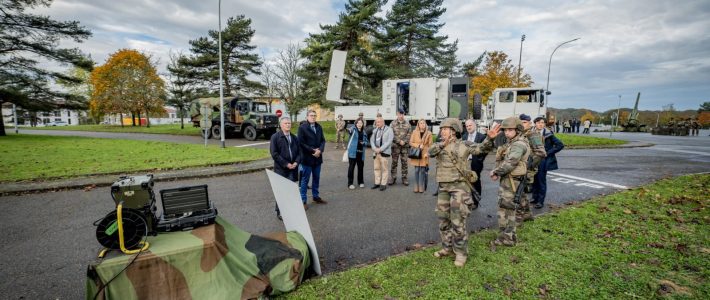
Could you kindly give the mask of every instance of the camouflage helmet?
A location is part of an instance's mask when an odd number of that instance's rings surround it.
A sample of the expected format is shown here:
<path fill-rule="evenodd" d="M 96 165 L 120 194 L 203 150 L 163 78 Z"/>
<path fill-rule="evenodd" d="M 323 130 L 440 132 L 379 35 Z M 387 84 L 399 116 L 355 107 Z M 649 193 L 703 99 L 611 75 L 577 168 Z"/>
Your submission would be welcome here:
<path fill-rule="evenodd" d="M 515 129 L 519 131 L 523 131 L 523 127 L 521 121 L 516 117 L 510 117 L 503 120 L 500 127 L 502 129 Z"/>
<path fill-rule="evenodd" d="M 441 123 L 440 128 L 450 127 L 448 128 L 450 128 L 457 132 L 462 132 L 461 126 L 461 122 L 458 119 L 454 118 L 447 118 Z"/>

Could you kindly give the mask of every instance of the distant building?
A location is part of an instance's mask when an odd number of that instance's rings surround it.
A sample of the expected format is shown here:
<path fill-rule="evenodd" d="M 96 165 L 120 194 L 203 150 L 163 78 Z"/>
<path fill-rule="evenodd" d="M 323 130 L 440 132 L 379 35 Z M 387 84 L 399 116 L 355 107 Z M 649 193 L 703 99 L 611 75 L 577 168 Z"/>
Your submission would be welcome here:
<path fill-rule="evenodd" d="M 81 119 L 85 119 L 87 115 L 85 111 L 65 109 L 61 108 L 55 110 L 43 112 L 31 112 L 23 110 L 22 108 L 18 106 L 17 110 L 18 126 L 32 126 L 34 124 L 38 126 L 42 126 L 51 122 L 65 122 L 69 125 L 79 125 Z M 3 103 L 2 108 L 2 112 L 4 123 L 7 125 L 14 125 L 14 121 L 12 107 L 12 103 Z"/>

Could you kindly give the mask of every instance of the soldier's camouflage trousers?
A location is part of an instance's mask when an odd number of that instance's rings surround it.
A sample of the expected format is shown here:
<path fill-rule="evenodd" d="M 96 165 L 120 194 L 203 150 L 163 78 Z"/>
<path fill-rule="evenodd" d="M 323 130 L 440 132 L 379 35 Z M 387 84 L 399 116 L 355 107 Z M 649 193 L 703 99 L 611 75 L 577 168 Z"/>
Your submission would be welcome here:
<path fill-rule="evenodd" d="M 498 194 L 498 219 L 499 233 L 497 239 L 500 242 L 507 245 L 515 245 L 517 241 L 516 232 L 517 221 L 516 220 L 516 206 L 514 202 L 515 192 L 508 177 L 504 177 L 500 179 L 500 184 Z M 521 180 L 517 179 L 513 179 L 516 188 L 521 182 Z M 521 204 L 528 201 L 524 195 L 521 200 Z"/>
<path fill-rule="evenodd" d="M 392 152 L 391 154 L 392 158 L 391 172 L 390 181 L 394 181 L 396 178 L 397 170 L 400 160 L 402 165 L 401 170 L 403 180 L 407 179 L 408 173 L 408 156 L 409 146 L 402 146 L 393 144 L 391 148 Z"/>
<path fill-rule="evenodd" d="M 336 148 L 341 147 L 344 149 L 345 148 L 344 141 L 346 138 L 346 131 L 344 130 L 337 130 L 336 133 Z"/>
<path fill-rule="evenodd" d="M 453 182 L 451 183 L 439 183 L 439 192 L 435 211 L 439 221 L 439 230 L 443 249 L 451 250 L 458 255 L 467 255 L 467 248 L 468 232 L 466 228 L 466 220 L 471 211 L 470 208 L 473 204 L 469 189 L 463 182 Z"/>
<path fill-rule="evenodd" d="M 520 204 L 518 204 L 516 211 L 516 217 L 518 222 L 521 223 L 525 220 L 529 220 L 533 218 L 530 206 L 528 199 L 527 192 L 523 192 L 522 196 L 521 194 Z M 520 182 L 514 180 L 516 188 Z M 533 183 L 527 183 L 531 188 Z M 510 183 L 507 178 L 504 180 L 508 181 L 508 185 Z M 514 198 L 511 198 L 511 202 L 512 200 Z M 514 192 L 513 195 L 514 197 Z"/>

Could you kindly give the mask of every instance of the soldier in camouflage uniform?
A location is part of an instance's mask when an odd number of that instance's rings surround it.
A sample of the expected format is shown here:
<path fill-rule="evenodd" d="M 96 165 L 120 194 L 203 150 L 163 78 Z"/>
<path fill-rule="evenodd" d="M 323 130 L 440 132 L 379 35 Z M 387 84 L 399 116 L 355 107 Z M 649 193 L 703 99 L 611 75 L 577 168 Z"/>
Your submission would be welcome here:
<path fill-rule="evenodd" d="M 388 185 L 393 185 L 396 179 L 398 164 L 401 160 L 401 167 L 402 181 L 405 186 L 409 185 L 407 178 L 408 174 L 408 160 L 409 142 L 412 130 L 411 125 L 404 118 L 404 109 L 398 109 L 397 118 L 389 124 L 392 129 L 394 134 L 392 146 L 392 157 L 391 174 Z"/>
<path fill-rule="evenodd" d="M 544 146 L 542 135 L 532 126 L 531 117 L 525 114 L 521 114 L 519 118 L 523 126 L 523 131 L 522 135 L 526 137 L 529 145 L 532 150 L 531 156 L 532 160 L 528 167 L 526 188 L 526 192 L 522 196 L 520 200 L 520 205 L 517 206 L 516 216 L 519 223 L 533 219 L 529 203 L 527 197 L 527 191 L 532 191 L 532 187 L 536 173 L 537 173 L 539 163 L 547 156 Z"/>
<path fill-rule="evenodd" d="M 700 125 L 697 119 L 698 118 L 694 118 L 691 123 L 691 136 L 698 136 L 699 132 Z"/>
<path fill-rule="evenodd" d="M 531 154 L 531 150 L 526 137 L 522 135 L 523 127 L 518 118 L 511 117 L 504 120 L 500 127 L 504 129 L 504 133 L 507 139 L 507 143 L 499 147 L 496 154 L 496 167 L 489 173 L 492 180 L 496 181 L 500 178 L 500 184 L 498 196 L 498 223 L 500 231 L 497 238 L 492 243 L 496 245 L 514 246 L 517 242 L 516 231 L 516 204 L 514 199 L 517 188 L 519 187 L 527 170 L 527 162 L 528 158 Z"/>
<path fill-rule="evenodd" d="M 455 266 L 463 267 L 467 259 L 467 246 L 468 232 L 466 228 L 466 219 L 472 209 L 475 209 L 475 203 L 471 197 L 472 185 L 477 179 L 476 173 L 468 167 L 468 156 L 481 154 L 490 152 L 493 148 L 493 140 L 499 131 L 497 126 L 488 132 L 488 136 L 481 144 L 473 145 L 469 142 L 464 143 L 456 138 L 456 131 L 461 132 L 461 122 L 454 118 L 448 118 L 442 123 L 440 133 L 441 140 L 430 147 L 429 154 L 437 159 L 437 170 L 436 178 L 439 190 L 435 212 L 439 220 L 439 230 L 442 242 L 442 249 L 433 254 L 438 258 L 455 255 Z"/>
<path fill-rule="evenodd" d="M 344 141 L 345 137 L 346 129 L 345 131 L 346 123 L 343 119 L 343 118 L 342 114 L 339 114 L 336 121 L 335 125 L 336 131 L 336 144 L 335 149 L 339 149 L 340 148 L 345 149 Z"/>

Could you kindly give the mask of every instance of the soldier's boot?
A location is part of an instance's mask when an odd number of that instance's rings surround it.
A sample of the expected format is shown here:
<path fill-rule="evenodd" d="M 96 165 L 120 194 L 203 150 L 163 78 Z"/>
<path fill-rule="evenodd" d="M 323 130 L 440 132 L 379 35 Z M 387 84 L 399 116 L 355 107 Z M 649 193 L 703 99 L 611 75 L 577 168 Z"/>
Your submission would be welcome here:
<path fill-rule="evenodd" d="M 465 264 L 467 260 L 467 256 L 465 255 L 460 254 L 456 254 L 454 265 L 457 267 L 463 267 Z"/>
<path fill-rule="evenodd" d="M 437 258 L 441 258 L 446 257 L 453 256 L 453 251 L 449 249 L 441 249 L 438 251 L 434 252 L 433 256 Z"/>
<path fill-rule="evenodd" d="M 403 177 L 402 180 L 403 185 L 408 186 L 409 184 L 408 179 L 405 177 Z"/>
<path fill-rule="evenodd" d="M 395 175 L 397 174 L 394 174 L 390 176 L 390 180 L 388 181 L 387 185 L 392 185 L 396 182 L 396 178 Z"/>

